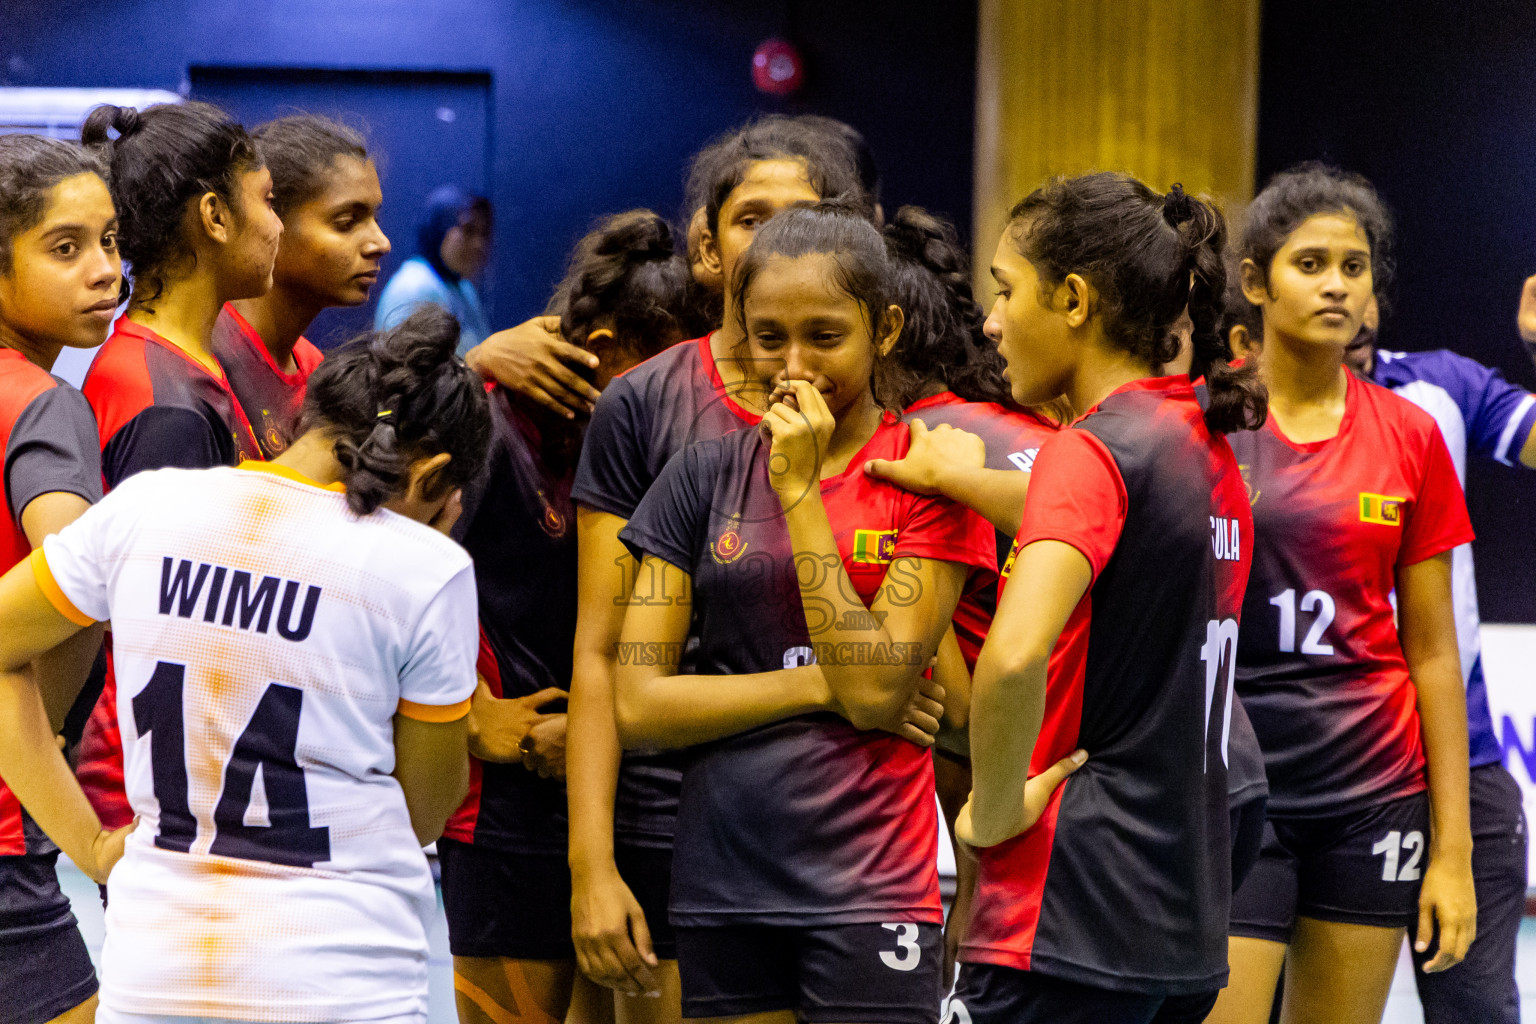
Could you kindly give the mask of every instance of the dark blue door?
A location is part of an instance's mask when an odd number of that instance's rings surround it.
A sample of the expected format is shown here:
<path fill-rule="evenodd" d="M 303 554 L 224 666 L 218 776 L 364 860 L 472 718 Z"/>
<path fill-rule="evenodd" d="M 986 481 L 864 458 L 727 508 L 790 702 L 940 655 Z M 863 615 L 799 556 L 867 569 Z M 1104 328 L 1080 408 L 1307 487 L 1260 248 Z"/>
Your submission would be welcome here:
<path fill-rule="evenodd" d="M 295 68 L 195 66 L 190 70 L 191 98 L 217 104 L 251 127 L 269 119 L 293 113 L 314 113 L 334 118 L 364 132 L 379 168 L 384 197 L 380 221 L 393 246 L 373 298 L 390 276 L 415 249 L 415 222 L 428 194 L 441 184 L 455 184 L 471 192 L 487 194 L 491 83 L 489 73 L 343 71 Z M 328 310 L 318 318 L 307 336 L 321 347 L 329 347 L 372 326 L 372 302 L 357 310 Z M 494 294 L 484 294 L 487 307 L 494 321 Z M 494 281 L 494 270 L 486 271 L 483 283 Z"/>

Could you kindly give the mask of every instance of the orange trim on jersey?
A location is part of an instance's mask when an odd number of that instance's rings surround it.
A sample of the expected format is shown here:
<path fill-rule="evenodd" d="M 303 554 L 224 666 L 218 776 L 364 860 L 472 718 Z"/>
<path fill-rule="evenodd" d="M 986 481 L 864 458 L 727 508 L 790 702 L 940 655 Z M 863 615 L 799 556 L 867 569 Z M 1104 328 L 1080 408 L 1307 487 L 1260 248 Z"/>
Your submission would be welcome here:
<path fill-rule="evenodd" d="M 253 471 L 269 473 L 324 490 L 345 493 L 346 489 L 344 482 L 323 484 L 289 467 L 277 463 L 247 460 L 240 463 L 237 468 L 246 471 Z"/>
<path fill-rule="evenodd" d="M 83 627 L 92 625 L 97 621 L 79 610 L 64 593 L 56 581 L 47 563 L 43 548 L 39 547 L 33 550 L 29 558 L 35 580 L 43 594 L 56 611 L 71 622 Z"/>
<path fill-rule="evenodd" d="M 468 715 L 471 704 L 470 698 L 453 705 L 433 705 L 416 703 L 401 698 L 397 708 L 397 713 L 413 720 L 431 723 L 444 723 L 456 721 Z"/>

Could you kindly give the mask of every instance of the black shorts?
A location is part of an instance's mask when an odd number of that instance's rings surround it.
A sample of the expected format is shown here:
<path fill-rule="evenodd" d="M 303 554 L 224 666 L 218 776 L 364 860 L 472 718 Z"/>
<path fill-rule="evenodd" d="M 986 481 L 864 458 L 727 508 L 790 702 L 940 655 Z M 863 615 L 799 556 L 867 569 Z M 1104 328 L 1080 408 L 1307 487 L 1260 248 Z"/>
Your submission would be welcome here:
<path fill-rule="evenodd" d="M 947 1002 L 943 1024 L 1198 1024 L 1204 1020 L 1216 1002 L 1218 992 L 1178 995 L 1136 993 L 1106 990 L 1033 972 L 995 965 L 962 963 L 955 991 Z"/>
<path fill-rule="evenodd" d="M 685 926 L 677 929 L 683 1017 L 720 1017 L 788 1010 L 810 1024 L 935 1024 L 938 1018 L 941 935 L 940 924 L 864 924 L 799 927 L 757 925 Z"/>
<path fill-rule="evenodd" d="M 43 1024 L 88 1000 L 98 989 L 95 970 L 66 897 L 59 888 L 55 868 L 56 854 L 45 856 L 0 857 L 0 953 L 0 1020 L 10 1024 Z"/>
<path fill-rule="evenodd" d="M 512 853 L 442 838 L 438 843 L 443 899 L 448 924 L 450 952 L 453 956 L 537 960 L 569 960 L 576 956 L 571 936 L 571 880 L 566 855 Z M 676 948 L 666 911 L 670 879 L 670 851 L 617 846 L 618 869 L 644 910 L 657 957 L 675 960 Z"/>
<path fill-rule="evenodd" d="M 621 877 L 629 887 L 644 913 L 656 956 L 663 960 L 677 960 L 677 939 L 669 918 L 670 890 L 673 854 L 670 848 L 631 845 L 620 841 L 615 844 L 615 861 Z"/>
<path fill-rule="evenodd" d="M 1259 859 L 1233 897 L 1230 935 L 1288 943 L 1298 915 L 1325 921 L 1391 928 L 1412 926 L 1417 919 L 1419 889 L 1428 854 L 1429 808 L 1427 793 L 1422 792 L 1347 815 L 1301 819 L 1270 819 L 1266 824 L 1264 842 Z"/>
<path fill-rule="evenodd" d="M 1455 969 L 1430 975 L 1416 969 L 1414 975 L 1427 1024 L 1455 1024 L 1462 1021 L 1476 1021 L 1480 1024 L 1520 1024 L 1521 1000 L 1515 977 L 1516 948 L 1525 904 L 1527 881 L 1527 835 L 1521 787 L 1501 763 L 1473 767 L 1470 777 L 1470 803 L 1473 840 L 1472 866 L 1478 907 L 1476 936 L 1465 959 Z M 1425 957 L 1437 951 L 1433 942 Z"/>

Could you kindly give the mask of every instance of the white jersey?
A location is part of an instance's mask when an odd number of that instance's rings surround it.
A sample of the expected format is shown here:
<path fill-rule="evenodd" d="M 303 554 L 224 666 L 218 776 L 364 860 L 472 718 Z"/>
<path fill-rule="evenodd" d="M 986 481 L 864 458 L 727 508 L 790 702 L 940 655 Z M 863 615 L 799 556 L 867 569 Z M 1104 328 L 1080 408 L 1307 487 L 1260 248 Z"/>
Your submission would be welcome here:
<path fill-rule="evenodd" d="M 394 779 L 393 715 L 448 722 L 464 715 L 476 683 L 477 607 L 471 559 L 455 542 L 426 526 L 383 509 L 362 519 L 347 510 L 344 495 L 276 465 L 247 463 L 239 468 L 152 471 L 133 476 L 46 544 L 33 563 L 40 584 L 61 611 L 78 621 L 111 619 L 127 795 L 140 821 L 110 879 L 100 1001 L 114 1011 L 277 1022 L 376 1020 L 426 1014 L 428 926 L 436 902 L 429 867 L 411 828 L 402 790 Z"/>

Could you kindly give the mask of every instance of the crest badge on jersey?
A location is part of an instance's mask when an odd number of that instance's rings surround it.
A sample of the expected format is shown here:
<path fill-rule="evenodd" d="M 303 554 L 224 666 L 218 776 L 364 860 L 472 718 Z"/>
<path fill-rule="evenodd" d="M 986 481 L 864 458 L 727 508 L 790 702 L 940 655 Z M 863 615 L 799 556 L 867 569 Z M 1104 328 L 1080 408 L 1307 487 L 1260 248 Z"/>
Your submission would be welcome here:
<path fill-rule="evenodd" d="M 543 491 L 539 489 L 537 493 L 543 507 L 543 511 L 540 521 L 541 528 L 550 536 L 554 538 L 563 537 L 566 531 L 566 521 L 560 513 L 548 500 Z"/>
<path fill-rule="evenodd" d="M 718 564 L 728 564 L 737 560 L 749 545 L 742 537 L 739 528 L 739 523 L 733 518 L 729 525 L 710 545 L 711 556 Z"/>
<path fill-rule="evenodd" d="M 1239 469 L 1251 506 L 1256 504 L 1259 499 L 1261 492 L 1254 489 L 1251 477 L 1251 466 L 1240 463 Z"/>
<path fill-rule="evenodd" d="M 1402 520 L 1402 506 L 1407 498 L 1360 492 L 1359 497 L 1359 518 L 1361 522 L 1400 527 Z"/>
<path fill-rule="evenodd" d="M 893 560 L 896 545 L 897 531 L 891 530 L 861 530 L 855 531 L 852 559 L 855 563 L 868 564 L 886 564 Z"/>

